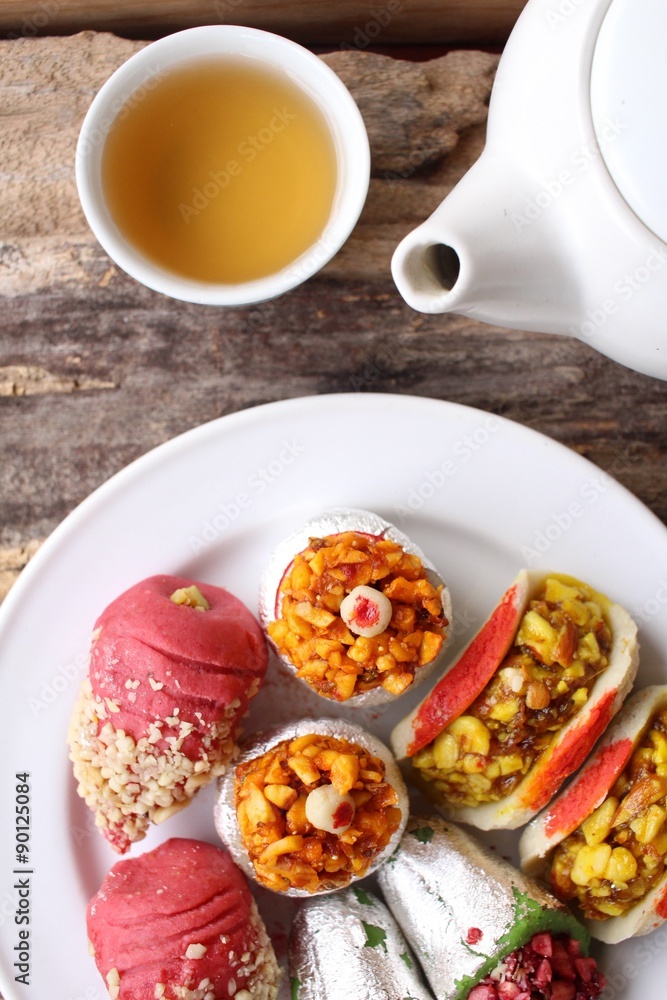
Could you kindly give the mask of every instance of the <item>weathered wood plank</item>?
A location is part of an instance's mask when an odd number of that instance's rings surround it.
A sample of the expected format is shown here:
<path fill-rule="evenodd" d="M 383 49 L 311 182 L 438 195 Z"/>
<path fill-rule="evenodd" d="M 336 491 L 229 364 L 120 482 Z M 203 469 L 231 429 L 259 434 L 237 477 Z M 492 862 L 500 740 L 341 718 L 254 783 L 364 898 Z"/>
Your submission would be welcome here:
<path fill-rule="evenodd" d="M 0 548 L 0 602 L 2 601 L 21 572 L 38 549 L 43 539 L 33 539 L 24 545 L 12 548 Z"/>
<path fill-rule="evenodd" d="M 92 389 L 107 388 L 114 388 L 114 383 L 96 379 L 90 379 L 85 376 L 72 376 L 64 378 L 39 367 L 26 365 L 11 365 L 0 368 L 0 396 L 19 396 L 83 391 Z"/>
<path fill-rule="evenodd" d="M 411 44 L 452 44 L 502 45 L 524 5 L 524 0 L 378 0 L 377 4 L 364 0 L 339 0 L 335 3 L 324 3 L 320 0 L 292 0 L 288 5 L 281 0 L 163 0 L 158 4 L 149 0 L 121 0 L 112 4 L 104 0 L 3 0 L 0 4 L 0 31 L 23 37 L 71 33 L 85 29 L 110 30 L 135 37 L 150 38 L 181 28 L 218 23 L 243 24 L 277 32 L 309 45 L 338 45 L 342 43 L 365 49 L 370 45 Z"/>
<path fill-rule="evenodd" d="M 625 370 L 579 342 L 536 334 L 513 334 L 458 318 L 417 317 L 400 299 L 392 285 L 321 277 L 274 302 L 248 309 L 215 310 L 166 300 L 119 274 L 104 288 L 85 288 L 71 294 L 37 296 L 21 296 L 11 301 L 10 323 L 0 332 L 0 357 L 14 356 L 22 363 L 34 356 L 57 379 L 87 378 L 115 386 L 82 392 L 7 396 L 0 399 L 2 544 L 14 547 L 47 534 L 72 507 L 109 476 L 149 448 L 201 422 L 244 407 L 284 397 L 333 391 L 398 391 L 445 398 L 493 410 L 552 435 L 613 472 L 667 521 L 667 448 L 664 431 L 667 414 L 667 395 L 664 384 Z"/>
<path fill-rule="evenodd" d="M 320 275 L 277 301 L 243 309 L 212 309 L 169 300 L 142 287 L 115 268 L 87 232 L 74 189 L 72 160 L 76 133 L 90 99 L 103 80 L 139 43 L 90 34 L 71 39 L 0 42 L 0 166 L 6 183 L 0 189 L 0 291 L 3 295 L 0 331 L 0 585 L 6 588 L 35 547 L 82 498 L 125 464 L 166 439 L 214 417 L 276 398 L 335 391 L 406 392 L 454 400 L 498 412 L 561 440 L 619 478 L 667 522 L 667 385 L 626 370 L 570 338 L 498 330 L 460 317 L 420 316 L 403 304 L 389 277 L 389 257 L 399 239 L 430 212 L 478 155 L 484 142 L 484 114 L 496 57 L 460 52 L 418 67 L 359 53 L 336 53 L 327 58 L 348 82 L 366 115 L 376 171 L 363 217 L 345 248 Z M 417 111 L 405 116 L 406 94 Z"/>

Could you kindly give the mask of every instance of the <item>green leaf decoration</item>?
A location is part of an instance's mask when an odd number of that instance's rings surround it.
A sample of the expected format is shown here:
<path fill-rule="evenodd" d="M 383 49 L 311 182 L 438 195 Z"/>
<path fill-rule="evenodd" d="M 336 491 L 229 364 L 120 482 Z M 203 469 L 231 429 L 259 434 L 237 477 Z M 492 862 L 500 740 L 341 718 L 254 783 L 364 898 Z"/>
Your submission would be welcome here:
<path fill-rule="evenodd" d="M 420 843 L 430 843 L 434 835 L 434 831 L 431 827 L 426 826 L 410 831 L 410 835 L 415 837 Z"/>
<path fill-rule="evenodd" d="M 374 901 L 372 897 L 363 889 L 357 886 L 353 887 L 353 891 L 357 899 L 360 904 L 365 905 L 372 906 Z"/>
<path fill-rule="evenodd" d="M 369 924 L 362 920 L 362 924 L 366 935 L 366 942 L 364 946 L 374 948 L 381 946 L 387 954 L 386 937 L 386 933 L 382 928 Z"/>
<path fill-rule="evenodd" d="M 513 914 L 503 932 L 497 939 L 491 954 L 472 952 L 485 960 L 481 962 L 474 975 L 465 976 L 455 982 L 456 997 L 467 997 L 471 990 L 508 955 L 523 945 L 536 933 L 547 931 L 553 934 L 566 933 L 581 940 L 584 954 L 588 952 L 589 937 L 585 929 L 570 912 L 562 907 L 554 908 L 540 904 L 526 892 L 513 885 Z"/>
<path fill-rule="evenodd" d="M 291 992 L 291 1000 L 299 1000 L 299 989 L 302 984 L 300 980 L 296 977 L 293 977 L 290 982 Z"/>
<path fill-rule="evenodd" d="M 406 965 L 409 969 L 413 969 L 413 963 L 410 957 L 407 952 L 402 952 L 399 957 Z"/>

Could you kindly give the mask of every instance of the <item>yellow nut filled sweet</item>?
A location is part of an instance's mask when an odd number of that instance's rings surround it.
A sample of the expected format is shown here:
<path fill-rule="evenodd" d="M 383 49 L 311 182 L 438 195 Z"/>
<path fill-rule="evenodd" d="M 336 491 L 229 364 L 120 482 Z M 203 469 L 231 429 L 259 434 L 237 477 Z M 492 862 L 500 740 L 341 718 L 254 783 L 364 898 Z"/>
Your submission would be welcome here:
<path fill-rule="evenodd" d="M 574 782 L 527 829 L 520 844 L 524 867 L 545 877 L 561 900 L 574 901 L 586 918 L 592 935 L 610 943 L 650 931 L 667 916 L 667 685 L 638 691 L 629 701 L 592 758 Z"/>
<path fill-rule="evenodd" d="M 625 611 L 581 581 L 558 574 L 539 574 L 522 571 L 478 634 L 447 671 L 428 697 L 393 730 L 392 745 L 398 758 L 410 757 L 415 780 L 449 817 L 486 829 L 516 827 L 527 821 L 545 805 L 564 781 L 583 761 L 629 692 L 637 667 L 636 627 Z"/>
<path fill-rule="evenodd" d="M 260 619 L 283 664 L 320 695 L 337 701 L 368 705 L 399 696 L 431 673 L 445 646 L 452 609 L 447 589 L 423 553 L 393 526 L 367 511 L 337 509 L 306 525 L 278 547 L 264 575 L 260 593 Z"/>
<path fill-rule="evenodd" d="M 401 776 L 387 748 L 364 730 L 340 720 L 305 720 L 279 730 L 257 736 L 245 747 L 235 769 L 221 779 L 216 807 L 216 828 L 238 862 L 259 883 L 275 891 L 292 895 L 305 895 L 336 890 L 372 872 L 396 846 L 407 818 L 407 795 Z"/>

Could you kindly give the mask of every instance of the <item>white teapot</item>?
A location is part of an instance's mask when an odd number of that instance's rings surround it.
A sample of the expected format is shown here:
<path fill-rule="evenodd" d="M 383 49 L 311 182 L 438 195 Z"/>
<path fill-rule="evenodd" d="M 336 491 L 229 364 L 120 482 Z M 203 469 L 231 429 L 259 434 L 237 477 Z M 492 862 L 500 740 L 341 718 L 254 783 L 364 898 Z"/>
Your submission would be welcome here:
<path fill-rule="evenodd" d="M 455 312 L 505 327 L 576 336 L 604 354 L 639 371 L 667 380 L 667 245 L 667 42 L 667 0 L 528 0 L 503 53 L 492 92 L 485 149 L 479 159 L 429 218 L 401 242 L 392 259 L 392 273 L 400 293 L 413 308 L 426 313 Z"/>

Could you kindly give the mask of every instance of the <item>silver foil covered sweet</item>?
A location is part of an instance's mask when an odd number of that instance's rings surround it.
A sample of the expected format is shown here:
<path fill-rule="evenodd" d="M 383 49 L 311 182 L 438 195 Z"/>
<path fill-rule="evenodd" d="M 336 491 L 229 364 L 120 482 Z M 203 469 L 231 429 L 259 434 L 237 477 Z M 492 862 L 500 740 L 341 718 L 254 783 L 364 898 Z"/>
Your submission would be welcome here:
<path fill-rule="evenodd" d="M 301 905 L 293 924 L 289 948 L 291 990 L 292 1000 L 432 1000 L 432 995 L 423 983 L 415 957 L 386 906 L 360 884 L 342 891 L 333 896 L 319 897 Z"/>
<path fill-rule="evenodd" d="M 436 569 L 420 548 L 407 536 L 395 526 L 372 512 L 353 508 L 335 508 L 307 522 L 281 542 L 272 554 L 260 580 L 259 601 L 258 611 L 260 622 L 265 631 L 270 622 L 276 620 L 279 590 L 283 577 L 297 554 L 307 548 L 311 538 L 318 538 L 348 531 L 354 531 L 387 538 L 398 544 L 408 553 L 417 556 L 421 561 L 429 581 L 435 587 L 442 586 L 441 598 L 444 616 L 452 623 L 452 608 L 449 590 Z M 396 696 L 379 686 L 371 690 L 354 696 L 344 703 L 351 707 L 367 707 L 393 700 Z M 417 669 L 413 683 L 406 691 L 411 691 L 431 674 L 441 661 L 449 640 L 451 629 L 447 629 L 442 647 L 433 661 Z M 295 677 L 298 670 L 288 657 L 279 653 L 271 643 L 281 663 Z"/>
<path fill-rule="evenodd" d="M 366 876 L 378 869 L 397 847 L 406 825 L 409 814 L 408 793 L 400 771 L 389 749 L 376 737 L 357 725 L 342 719 L 303 719 L 263 732 L 257 733 L 244 743 L 234 765 L 219 779 L 214 810 L 214 819 L 217 832 L 230 851 L 235 861 L 247 876 L 258 881 L 254 867 L 244 845 L 237 819 L 234 790 L 236 767 L 267 752 L 278 743 L 311 734 L 318 734 L 347 740 L 358 744 L 382 760 L 385 766 L 385 779 L 396 791 L 398 798 L 397 808 L 401 810 L 401 823 L 386 847 L 373 861 L 362 877 Z M 280 894 L 297 897 L 310 897 L 311 893 L 304 889 L 292 888 Z M 319 890 L 319 894 L 338 891 L 340 887 Z"/>
<path fill-rule="evenodd" d="M 397 851 L 379 873 L 379 880 L 386 902 L 411 945 L 438 1000 L 463 1000 L 477 982 L 497 967 L 502 959 L 528 942 L 534 934 L 545 931 L 579 938 L 585 952 L 589 942 L 587 933 L 566 907 L 535 882 L 489 852 L 462 830 L 438 817 L 424 819 L 410 818 L 406 832 Z"/>

